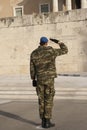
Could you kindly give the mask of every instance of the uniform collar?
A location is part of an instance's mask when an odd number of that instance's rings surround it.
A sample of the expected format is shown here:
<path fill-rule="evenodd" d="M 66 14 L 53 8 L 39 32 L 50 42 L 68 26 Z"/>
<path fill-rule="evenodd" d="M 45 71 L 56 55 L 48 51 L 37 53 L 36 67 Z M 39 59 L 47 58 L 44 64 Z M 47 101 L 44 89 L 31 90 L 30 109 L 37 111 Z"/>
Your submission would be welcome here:
<path fill-rule="evenodd" d="M 37 48 L 43 49 L 47 49 L 48 46 L 40 46 Z"/>

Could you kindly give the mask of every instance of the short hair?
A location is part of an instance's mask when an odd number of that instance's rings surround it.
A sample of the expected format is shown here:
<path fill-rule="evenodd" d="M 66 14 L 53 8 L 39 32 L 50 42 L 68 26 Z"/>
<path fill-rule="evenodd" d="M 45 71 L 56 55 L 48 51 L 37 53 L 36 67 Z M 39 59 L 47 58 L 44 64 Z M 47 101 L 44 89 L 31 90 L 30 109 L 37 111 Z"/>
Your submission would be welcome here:
<path fill-rule="evenodd" d="M 47 43 L 42 43 L 40 42 L 41 47 L 42 46 L 46 44 Z"/>

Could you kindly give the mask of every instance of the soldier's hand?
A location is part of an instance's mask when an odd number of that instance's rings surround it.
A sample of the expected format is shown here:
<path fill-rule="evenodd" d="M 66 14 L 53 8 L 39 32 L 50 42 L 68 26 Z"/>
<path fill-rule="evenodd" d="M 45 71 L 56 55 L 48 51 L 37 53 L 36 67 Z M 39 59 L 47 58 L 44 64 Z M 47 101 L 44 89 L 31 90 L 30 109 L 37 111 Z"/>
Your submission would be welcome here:
<path fill-rule="evenodd" d="M 55 43 L 58 43 L 59 41 L 59 40 L 51 38 L 50 39 L 51 41 Z"/>
<path fill-rule="evenodd" d="M 37 81 L 34 79 L 32 82 L 33 87 L 36 87 L 37 85 Z"/>

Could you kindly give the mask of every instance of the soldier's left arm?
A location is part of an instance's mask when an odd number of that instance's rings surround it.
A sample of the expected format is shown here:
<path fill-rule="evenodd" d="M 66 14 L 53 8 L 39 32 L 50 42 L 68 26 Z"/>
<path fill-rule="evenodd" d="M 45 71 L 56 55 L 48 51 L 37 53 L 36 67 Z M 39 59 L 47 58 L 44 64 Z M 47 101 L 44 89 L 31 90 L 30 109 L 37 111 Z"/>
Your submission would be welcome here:
<path fill-rule="evenodd" d="M 36 79 L 35 78 L 35 75 L 36 71 L 35 73 L 35 67 L 31 56 L 30 59 L 30 75 L 32 80 Z"/>

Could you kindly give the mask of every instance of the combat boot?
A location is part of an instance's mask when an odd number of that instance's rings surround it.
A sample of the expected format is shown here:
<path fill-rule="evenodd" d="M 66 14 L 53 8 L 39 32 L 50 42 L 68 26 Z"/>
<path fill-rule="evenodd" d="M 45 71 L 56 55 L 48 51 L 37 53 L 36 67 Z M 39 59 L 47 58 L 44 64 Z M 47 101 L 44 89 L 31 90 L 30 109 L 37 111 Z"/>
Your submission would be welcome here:
<path fill-rule="evenodd" d="M 51 119 L 45 119 L 44 126 L 43 128 L 48 128 L 56 126 L 54 125 L 56 124 L 51 123 L 50 120 Z"/>
<path fill-rule="evenodd" d="M 45 128 L 46 119 L 44 118 L 42 118 L 42 127 Z"/>

